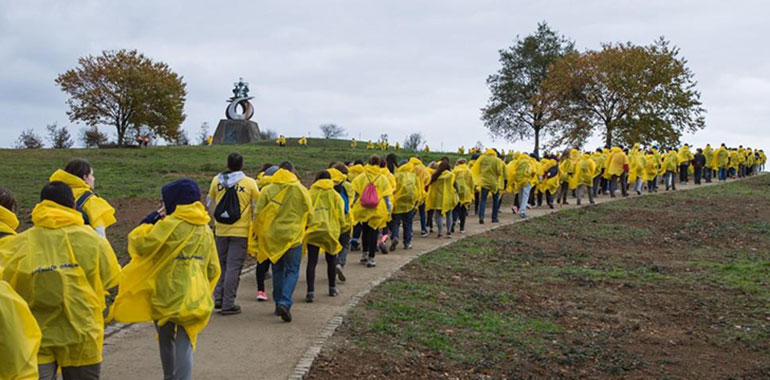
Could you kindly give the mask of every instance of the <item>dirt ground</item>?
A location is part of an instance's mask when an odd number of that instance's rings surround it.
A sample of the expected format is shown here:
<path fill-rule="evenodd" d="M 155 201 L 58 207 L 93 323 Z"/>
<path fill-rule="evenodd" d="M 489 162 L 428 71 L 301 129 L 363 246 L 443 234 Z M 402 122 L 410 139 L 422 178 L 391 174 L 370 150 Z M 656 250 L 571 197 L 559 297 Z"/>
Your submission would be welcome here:
<path fill-rule="evenodd" d="M 399 274 L 373 291 L 355 308 L 321 354 L 308 379 L 367 378 L 460 378 L 464 379 L 533 378 L 770 378 L 770 313 L 766 307 L 770 296 L 770 175 L 752 180 L 663 196 L 638 198 L 554 214 L 481 235 L 416 260 Z"/>

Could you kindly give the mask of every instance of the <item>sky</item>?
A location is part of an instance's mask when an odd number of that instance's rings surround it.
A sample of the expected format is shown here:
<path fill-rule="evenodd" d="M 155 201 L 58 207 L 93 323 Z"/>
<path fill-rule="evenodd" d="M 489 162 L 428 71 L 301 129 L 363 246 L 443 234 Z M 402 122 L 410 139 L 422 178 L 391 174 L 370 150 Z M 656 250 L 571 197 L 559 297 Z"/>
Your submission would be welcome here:
<path fill-rule="evenodd" d="M 67 125 L 74 136 L 85 126 L 68 120 L 65 94 L 53 83 L 57 75 L 76 66 L 78 57 L 100 54 L 103 50 L 136 49 L 153 59 L 165 62 L 187 82 L 186 119 L 182 126 L 193 139 L 206 121 L 213 129 L 224 115 L 227 100 L 239 76 L 249 82 L 257 121 L 262 129 L 272 129 L 283 135 L 320 137 L 320 124 L 335 123 L 345 128 L 351 138 L 374 141 L 385 132 L 393 143 L 416 131 L 423 134 L 432 150 L 455 151 L 460 144 L 469 147 L 480 141 L 486 146 L 531 151 L 533 141 L 509 142 L 493 139 L 479 118 L 489 96 L 485 78 L 500 68 L 498 50 L 512 45 L 517 37 L 533 33 L 539 22 L 545 21 L 556 31 L 575 41 L 578 50 L 598 49 L 602 42 L 627 42 L 646 45 L 663 35 L 679 48 L 695 75 L 706 112 L 706 128 L 682 140 L 698 146 L 710 143 L 770 148 L 767 123 L 770 118 L 770 49 L 763 48 L 770 31 L 770 3 L 763 1 L 514 1 L 470 0 L 306 1 L 102 1 L 98 0 L 20 1 L 1 0 L 0 5 L 0 148 L 10 148 L 22 130 L 30 128 L 44 136 L 46 124 Z M 600 145 L 600 137 L 593 137 L 586 145 Z M 115 127 L 104 127 L 114 136 Z"/>

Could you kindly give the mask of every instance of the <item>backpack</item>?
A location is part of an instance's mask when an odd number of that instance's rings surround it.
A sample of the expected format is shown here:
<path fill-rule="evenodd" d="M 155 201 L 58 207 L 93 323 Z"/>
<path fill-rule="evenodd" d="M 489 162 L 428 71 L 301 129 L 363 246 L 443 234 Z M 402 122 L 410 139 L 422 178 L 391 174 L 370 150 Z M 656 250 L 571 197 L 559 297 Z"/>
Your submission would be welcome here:
<path fill-rule="evenodd" d="M 344 209 L 346 216 L 349 212 L 349 197 L 345 188 L 343 184 L 341 183 L 334 187 L 334 190 L 337 191 L 342 198 L 344 202 Z"/>
<path fill-rule="evenodd" d="M 231 225 L 237 222 L 241 217 L 240 203 L 237 192 L 237 184 L 233 186 L 226 188 L 225 193 L 221 200 L 217 204 L 214 213 L 215 220 L 220 223 L 223 224 Z"/>
<path fill-rule="evenodd" d="M 380 199 L 377 189 L 374 183 L 379 176 L 378 176 L 366 186 L 361 196 L 360 202 L 363 207 L 369 209 L 375 209 L 379 205 Z"/>
<path fill-rule="evenodd" d="M 84 205 L 89 198 L 93 195 L 94 195 L 91 191 L 86 191 L 79 197 L 76 203 L 76 210 L 81 213 L 84 221 L 84 224 L 90 226 L 90 220 L 87 214 L 84 210 Z"/>

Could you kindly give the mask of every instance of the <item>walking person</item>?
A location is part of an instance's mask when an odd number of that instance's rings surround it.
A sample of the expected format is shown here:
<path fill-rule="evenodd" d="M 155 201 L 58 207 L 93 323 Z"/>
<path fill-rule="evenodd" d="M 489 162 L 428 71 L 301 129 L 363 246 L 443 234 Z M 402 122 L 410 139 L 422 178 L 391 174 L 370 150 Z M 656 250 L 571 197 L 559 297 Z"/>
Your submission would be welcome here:
<path fill-rule="evenodd" d="M 426 204 L 426 208 L 434 213 L 438 233 L 437 236 L 439 239 L 445 236 L 451 238 L 452 217 L 451 212 L 457 204 L 457 196 L 455 188 L 455 176 L 452 172 L 450 167 L 448 158 L 444 157 L 440 161 L 436 171 L 432 174 L 430 182 L 428 185 L 428 192 Z"/>
<path fill-rule="evenodd" d="M 154 322 L 156 329 L 164 380 L 191 380 L 198 335 L 207 325 L 214 306 L 211 295 L 221 274 L 214 235 L 208 225 L 210 218 L 205 206 L 200 202 L 201 196 L 197 183 L 190 179 L 180 179 L 164 186 L 161 191 L 163 204 L 158 210 L 148 214 L 128 236 L 128 250 L 133 260 L 125 267 L 114 306 L 114 318 L 123 323 Z"/>
<path fill-rule="evenodd" d="M 392 206 L 391 199 L 393 192 L 390 182 L 380 169 L 380 157 L 372 154 L 363 173 L 352 182 L 352 187 L 355 194 L 352 210 L 353 219 L 362 224 L 362 238 L 365 255 L 361 262 L 370 268 L 376 266 L 375 258 L 378 242 L 378 231 L 386 226 Z"/>
<path fill-rule="evenodd" d="M 665 179 L 666 191 L 672 190 L 676 190 L 676 174 L 679 169 L 678 160 L 678 156 L 677 151 L 672 149 L 665 157 L 663 162 L 663 166 L 665 169 Z"/>
<path fill-rule="evenodd" d="M 523 219 L 527 217 L 526 212 L 529 197 L 532 186 L 537 184 L 537 169 L 534 162 L 534 157 L 530 157 L 526 153 L 522 153 L 518 159 L 513 162 L 511 173 L 509 173 L 509 188 L 515 193 L 517 193 L 518 207 L 514 206 L 513 213 Z"/>
<path fill-rule="evenodd" d="M 503 161 L 498 156 L 497 152 L 493 149 L 487 149 L 484 154 L 477 159 L 472 168 L 472 172 L 474 184 L 480 187 L 478 216 L 480 225 L 484 223 L 486 208 L 487 198 L 491 193 L 492 199 L 492 212 L 491 219 L 493 223 L 499 222 L 499 205 L 500 190 L 504 189 L 505 165 Z"/>
<path fill-rule="evenodd" d="M 347 167 L 341 162 L 335 162 L 330 165 L 329 171 L 331 178 L 334 183 L 334 190 L 340 195 L 343 200 L 344 208 L 344 222 L 341 226 L 341 231 L 338 240 L 341 246 L 341 250 L 337 255 L 336 273 L 337 277 L 340 282 L 346 282 L 346 277 L 343 271 L 346 264 L 348 254 L 350 250 L 350 245 L 352 229 L 352 216 L 350 206 L 352 200 L 353 192 L 351 183 L 347 179 Z"/>
<path fill-rule="evenodd" d="M 678 151 L 678 159 L 680 180 L 682 184 L 686 185 L 689 179 L 688 177 L 690 164 L 694 157 L 689 148 L 688 144 L 684 144 Z"/>
<path fill-rule="evenodd" d="M 588 195 L 590 204 L 595 204 L 592 188 L 594 184 L 593 178 L 596 171 L 596 164 L 588 153 L 584 153 L 576 166 L 575 173 L 576 182 L 577 186 L 576 191 L 576 199 L 577 205 L 581 205 L 582 195 L 585 191 Z"/>
<path fill-rule="evenodd" d="M 452 234 L 459 222 L 459 233 L 465 233 L 466 221 L 469 209 L 474 200 L 474 191 L 475 185 L 473 181 L 473 177 L 470 169 L 464 159 L 458 159 L 453 170 L 457 192 L 458 200 L 458 204 L 452 212 L 453 223 Z"/>
<path fill-rule="evenodd" d="M 607 163 L 606 174 L 609 175 L 610 181 L 610 196 L 615 199 L 619 184 L 620 185 L 622 196 L 626 197 L 628 195 L 624 179 L 627 172 L 630 170 L 628 157 L 623 151 L 621 147 L 613 147 L 610 152 L 610 154 L 607 159 Z"/>
<path fill-rule="evenodd" d="M 420 195 L 423 191 L 419 185 L 419 181 L 415 172 L 414 165 L 409 161 L 403 161 L 395 171 L 396 185 L 393 197 L 393 202 L 392 219 L 389 223 L 389 228 L 392 234 L 390 251 L 394 251 L 399 243 L 399 238 L 403 239 L 403 245 L 404 249 L 411 249 L 412 245 L 414 215 L 418 207 L 420 200 Z M 400 236 L 400 230 L 404 232 Z"/>
<path fill-rule="evenodd" d="M 333 297 L 339 294 L 336 283 L 337 254 L 343 249 L 339 241 L 342 226 L 346 223 L 345 206 L 342 197 L 334 188 L 334 183 L 329 172 L 325 170 L 319 173 L 309 192 L 310 197 L 313 207 L 313 216 L 307 228 L 304 241 L 307 248 L 308 263 L 306 269 L 307 291 L 305 301 L 313 303 L 315 296 L 315 270 L 322 249 L 327 265 L 328 294 Z"/>
<path fill-rule="evenodd" d="M 703 153 L 702 149 L 698 148 L 694 156 L 692 161 L 692 165 L 694 170 L 694 182 L 696 185 L 700 185 L 704 169 L 706 166 L 706 158 Z"/>
<path fill-rule="evenodd" d="M 114 208 L 105 200 L 94 193 L 95 185 L 94 169 L 86 159 L 75 158 L 69 161 L 63 170 L 58 168 L 49 178 L 49 182 L 62 182 L 69 186 L 73 192 L 76 203 L 76 210 L 82 214 L 85 224 L 93 228 L 102 237 L 106 237 L 106 229 L 116 223 Z"/>
<path fill-rule="evenodd" d="M 313 209 L 308 190 L 300 182 L 295 173 L 293 164 L 287 160 L 279 165 L 279 169 L 272 176 L 270 184 L 261 191 L 254 210 L 254 220 L 252 224 L 248 247 L 249 253 L 256 256 L 258 263 L 262 263 L 268 260 L 273 264 L 273 297 L 276 307 L 275 313 L 285 322 L 292 322 L 292 316 L 290 310 L 293 303 L 292 299 L 298 279 L 306 228 L 312 217 Z"/>
<path fill-rule="evenodd" d="M 31 212 L 33 227 L 13 237 L 6 237 L 0 245 L 0 266 L 4 269 L 2 277 L 28 305 L 43 335 L 37 357 L 39 378 L 49 380 L 55 379 L 59 367 L 65 380 L 74 379 L 100 379 L 104 325 L 105 295 L 119 283 L 121 270 L 110 244 L 90 227 L 85 226 L 82 215 L 75 208 L 75 200 L 71 188 L 65 183 L 56 181 L 47 184 L 41 191 L 40 201 Z"/>
<path fill-rule="evenodd" d="M 247 241 L 253 216 L 253 210 L 259 194 L 257 182 L 243 173 L 243 156 L 238 153 L 231 153 L 227 159 L 227 171 L 218 174 L 212 181 L 207 198 L 207 206 L 213 213 L 215 221 L 215 241 L 222 273 L 214 289 L 215 309 L 219 309 L 222 315 L 233 315 L 241 312 L 241 307 L 235 303 L 242 267 L 247 255 Z"/>

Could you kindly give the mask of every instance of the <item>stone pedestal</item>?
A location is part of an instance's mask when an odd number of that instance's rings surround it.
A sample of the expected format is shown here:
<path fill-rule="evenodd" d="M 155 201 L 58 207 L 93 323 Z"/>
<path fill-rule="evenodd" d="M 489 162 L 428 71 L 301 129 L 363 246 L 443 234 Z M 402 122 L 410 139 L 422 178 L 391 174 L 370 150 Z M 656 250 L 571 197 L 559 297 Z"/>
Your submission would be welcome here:
<path fill-rule="evenodd" d="M 214 135 L 213 136 L 213 144 L 245 144 L 254 142 L 260 140 L 259 127 L 257 123 L 249 120 L 234 120 L 222 119 L 219 122 Z"/>

